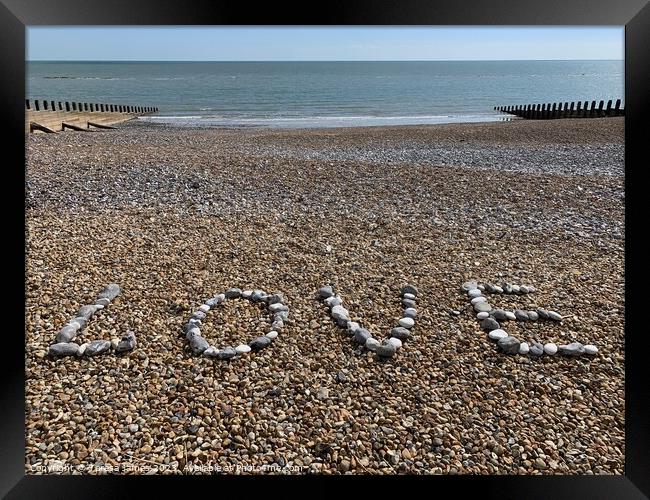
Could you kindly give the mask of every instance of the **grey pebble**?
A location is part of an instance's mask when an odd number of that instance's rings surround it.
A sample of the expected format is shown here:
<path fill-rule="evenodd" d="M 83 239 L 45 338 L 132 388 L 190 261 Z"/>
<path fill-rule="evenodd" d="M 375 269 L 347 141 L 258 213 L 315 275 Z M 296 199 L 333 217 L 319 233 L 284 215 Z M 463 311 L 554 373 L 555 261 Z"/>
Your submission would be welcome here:
<path fill-rule="evenodd" d="M 411 294 L 417 296 L 418 294 L 418 290 L 416 286 L 411 284 L 408 284 L 403 287 L 401 291 L 402 295 L 407 294 L 405 293 Z"/>
<path fill-rule="evenodd" d="M 493 318 L 492 317 L 488 317 L 488 318 L 483 319 L 480 324 L 481 328 L 485 330 L 490 331 L 500 328 L 500 324 Z"/>
<path fill-rule="evenodd" d="M 216 353 L 216 358 L 222 360 L 230 359 L 236 356 L 237 354 L 236 350 L 234 348 L 228 347 L 222 350 L 221 350 Z"/>
<path fill-rule="evenodd" d="M 49 354 L 55 356 L 71 356 L 76 355 L 78 351 L 80 346 L 75 343 L 69 343 L 65 342 L 63 343 L 56 343 L 49 346 Z"/>
<path fill-rule="evenodd" d="M 364 328 L 360 328 L 355 331 L 354 336 L 354 340 L 358 343 L 364 346 L 367 340 L 367 339 L 371 337 L 371 336 L 370 332 L 366 329 Z"/>
<path fill-rule="evenodd" d="M 417 310 L 414 308 L 409 308 L 411 307 L 404 309 L 404 317 L 409 317 L 415 319 L 417 316 Z"/>
<path fill-rule="evenodd" d="M 134 349 L 137 343 L 135 333 L 132 331 L 127 331 L 116 346 L 115 351 L 116 353 L 120 353 L 129 351 Z"/>
<path fill-rule="evenodd" d="M 241 293 L 241 289 L 237 288 L 231 288 L 225 291 L 225 297 L 228 299 L 236 298 L 240 297 Z"/>
<path fill-rule="evenodd" d="M 408 299 L 403 299 L 402 301 L 402 305 L 406 308 L 415 308 L 417 304 L 416 303 L 414 300 Z"/>
<path fill-rule="evenodd" d="M 261 336 L 252 340 L 249 344 L 252 350 L 260 350 L 266 347 L 271 344 L 272 341 L 273 340 L 265 336 Z"/>
<path fill-rule="evenodd" d="M 510 336 L 506 337 L 498 340 L 498 345 L 501 350 L 507 354 L 518 354 L 520 346 L 520 342 L 517 338 Z"/>
<path fill-rule="evenodd" d="M 324 299 L 330 297 L 334 295 L 333 290 L 331 286 L 326 286 L 321 288 L 320 288 L 318 292 L 320 297 Z"/>
<path fill-rule="evenodd" d="M 394 337 L 399 339 L 403 341 L 408 340 L 411 336 L 412 335 L 410 331 L 406 328 L 399 326 L 401 327 L 396 327 L 390 330 L 390 337 Z"/>
<path fill-rule="evenodd" d="M 112 284 L 107 285 L 103 291 L 99 294 L 98 298 L 105 298 L 109 300 L 112 300 L 120 294 L 121 290 L 119 285 L 115 283 L 110 283 Z"/>
<path fill-rule="evenodd" d="M 204 352 L 209 346 L 208 342 L 200 335 L 195 334 L 190 336 L 189 340 L 191 349 L 194 354 L 200 354 Z"/>
<path fill-rule="evenodd" d="M 578 342 L 574 342 L 566 345 L 558 345 L 558 349 L 561 354 L 569 356 L 578 356 L 585 353 L 584 345 Z"/>
<path fill-rule="evenodd" d="M 475 311 L 478 312 L 489 312 L 493 309 L 492 308 L 487 302 L 479 302 L 473 306 Z"/>
<path fill-rule="evenodd" d="M 94 356 L 100 354 L 109 350 L 112 348 L 112 343 L 108 340 L 94 340 L 89 342 L 84 352 L 84 356 Z"/>
<path fill-rule="evenodd" d="M 530 347 L 529 353 L 533 356 L 542 356 L 544 352 L 542 343 L 534 342 Z"/>
<path fill-rule="evenodd" d="M 518 309 L 514 311 L 514 313 L 516 320 L 521 321 L 528 321 L 529 319 L 528 315 L 525 310 Z"/>
<path fill-rule="evenodd" d="M 378 346 L 375 350 L 376 354 L 380 357 L 388 358 L 394 356 L 397 350 L 397 348 L 392 344 L 385 344 Z"/>
<path fill-rule="evenodd" d="M 506 312 L 505 310 L 501 309 L 495 309 L 492 313 L 495 319 L 500 320 L 505 320 L 507 319 Z"/>

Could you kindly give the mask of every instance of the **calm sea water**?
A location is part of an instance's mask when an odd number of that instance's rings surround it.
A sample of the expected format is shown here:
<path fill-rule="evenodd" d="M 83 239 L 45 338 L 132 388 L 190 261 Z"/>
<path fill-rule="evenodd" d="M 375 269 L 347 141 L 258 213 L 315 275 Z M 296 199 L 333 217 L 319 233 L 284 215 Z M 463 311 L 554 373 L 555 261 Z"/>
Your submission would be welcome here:
<path fill-rule="evenodd" d="M 492 110 L 493 106 L 565 101 L 623 99 L 624 81 L 624 61 L 459 61 L 455 62 L 77 62 L 28 62 L 27 88 L 28 98 L 158 106 L 160 112 L 147 120 L 192 125 L 311 127 L 439 123 L 499 120 L 503 117 Z"/>

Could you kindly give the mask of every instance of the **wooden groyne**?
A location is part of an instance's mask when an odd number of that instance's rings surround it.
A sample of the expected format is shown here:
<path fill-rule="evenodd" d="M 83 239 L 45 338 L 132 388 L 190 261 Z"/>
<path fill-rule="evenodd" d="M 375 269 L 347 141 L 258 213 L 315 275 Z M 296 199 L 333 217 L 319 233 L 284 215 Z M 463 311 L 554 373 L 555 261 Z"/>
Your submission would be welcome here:
<path fill-rule="evenodd" d="M 56 133 L 67 129 L 79 131 L 85 131 L 93 127 L 102 129 L 109 128 L 118 123 L 133 119 L 139 116 L 151 114 L 158 111 L 157 107 L 78 102 L 46 100 L 35 100 L 25 99 L 25 133 L 39 132 Z"/>
<path fill-rule="evenodd" d="M 624 116 L 624 108 L 621 107 L 621 99 L 617 99 L 614 106 L 612 108 L 612 100 L 608 101 L 606 107 L 603 100 L 600 100 L 597 106 L 597 101 L 591 101 L 591 107 L 589 107 L 589 101 L 578 101 L 554 103 L 534 104 L 511 106 L 495 106 L 493 110 L 513 115 L 526 119 L 549 119 L 572 118 L 596 118 L 601 117 Z"/>

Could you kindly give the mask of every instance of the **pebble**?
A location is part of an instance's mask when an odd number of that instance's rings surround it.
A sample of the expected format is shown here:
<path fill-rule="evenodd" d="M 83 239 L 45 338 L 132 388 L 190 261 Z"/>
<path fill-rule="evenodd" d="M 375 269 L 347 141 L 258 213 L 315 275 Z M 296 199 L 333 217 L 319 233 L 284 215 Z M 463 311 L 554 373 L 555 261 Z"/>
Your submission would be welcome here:
<path fill-rule="evenodd" d="M 549 355 L 553 355 L 557 353 L 558 349 L 556 344 L 552 343 L 546 343 L 543 347 L 544 352 Z"/>
<path fill-rule="evenodd" d="M 337 296 L 333 296 L 326 299 L 325 298 L 325 302 L 328 307 L 332 308 L 337 305 L 341 305 L 343 300 L 339 297 Z"/>
<path fill-rule="evenodd" d="M 414 308 L 416 307 L 416 303 L 414 300 L 408 299 L 403 299 L 402 301 L 402 305 L 406 308 Z"/>
<path fill-rule="evenodd" d="M 470 290 L 477 289 L 478 285 L 476 281 L 470 281 L 463 283 L 461 286 L 461 291 L 465 292 L 469 292 Z"/>
<path fill-rule="evenodd" d="M 326 286 L 319 289 L 319 296 L 324 299 L 330 297 L 334 295 L 333 290 L 331 286 Z"/>
<path fill-rule="evenodd" d="M 586 345 L 585 344 L 584 349 L 585 354 L 592 355 L 593 355 L 597 354 L 598 350 L 598 349 L 596 346 L 592 345 Z"/>
<path fill-rule="evenodd" d="M 241 295 L 242 298 L 247 300 L 251 300 L 253 294 L 253 290 L 242 290 Z M 282 302 L 282 300 L 279 301 Z"/>
<path fill-rule="evenodd" d="M 507 320 L 515 321 L 516 319 L 516 317 L 514 313 L 510 311 L 506 311 L 505 314 Z"/>
<path fill-rule="evenodd" d="M 495 309 L 492 313 L 493 317 L 498 320 L 502 321 L 507 319 L 506 313 L 507 312 L 502 309 Z"/>
<path fill-rule="evenodd" d="M 529 320 L 533 321 L 537 321 L 539 318 L 539 316 L 537 312 L 535 311 L 529 310 L 531 311 L 527 311 L 527 313 Z"/>
<path fill-rule="evenodd" d="M 265 336 L 271 339 L 273 339 L 277 338 L 278 334 L 278 332 L 276 331 L 271 331 L 267 333 L 266 332 Z"/>
<path fill-rule="evenodd" d="M 402 317 L 398 322 L 398 324 L 402 327 L 407 328 L 409 329 L 413 327 L 415 323 L 414 319 L 410 317 Z"/>
<path fill-rule="evenodd" d="M 405 294 L 410 294 L 416 296 L 418 295 L 418 290 L 415 285 L 409 284 L 403 287 L 401 291 L 403 297 L 404 295 Z"/>
<path fill-rule="evenodd" d="M 265 336 L 261 336 L 252 340 L 249 344 L 252 350 L 260 350 L 266 347 L 271 343 L 271 339 Z"/>
<path fill-rule="evenodd" d="M 135 424 L 130 424 L 129 423 L 128 428 L 131 433 L 135 433 L 138 432 L 139 428 L 138 424 L 137 424 L 133 423 Z"/>
<path fill-rule="evenodd" d="M 413 294 L 409 293 L 404 293 L 403 296 L 404 299 L 415 300 L 416 298 L 417 297 Z"/>
<path fill-rule="evenodd" d="M 489 331 L 495 330 L 500 328 L 499 324 L 495 319 L 491 317 L 487 317 L 480 322 L 480 325 L 482 329 Z"/>
<path fill-rule="evenodd" d="M 87 356 L 94 356 L 110 350 L 112 347 L 111 341 L 107 340 L 94 340 L 89 343 L 85 350 L 84 355 Z"/>
<path fill-rule="evenodd" d="M 385 341 L 387 342 L 384 343 L 394 345 L 396 349 L 397 349 L 401 348 L 403 344 L 401 340 L 400 339 L 395 337 L 392 337 Z"/>
<path fill-rule="evenodd" d="M 520 347 L 520 342 L 517 338 L 510 336 L 505 337 L 498 340 L 498 346 L 507 354 L 518 354 Z"/>
<path fill-rule="evenodd" d="M 544 352 L 544 350 L 542 344 L 535 342 L 530 347 L 530 354 L 533 356 L 542 356 Z"/>
<path fill-rule="evenodd" d="M 370 332 L 366 329 L 364 328 L 360 328 L 355 331 L 354 336 L 354 340 L 358 343 L 362 345 L 365 345 L 368 338 L 372 337 L 371 336 Z"/>
<path fill-rule="evenodd" d="M 409 307 L 404 310 L 404 316 L 407 317 L 415 319 L 417 316 L 417 310 L 414 308 Z"/>
<path fill-rule="evenodd" d="M 193 335 L 189 338 L 190 346 L 191 350 L 195 355 L 203 353 L 209 346 L 208 342 L 200 335 Z"/>
<path fill-rule="evenodd" d="M 211 307 L 209 305 L 205 304 L 204 304 L 199 307 L 199 310 L 205 313 L 207 313 L 209 312 Z"/>
<path fill-rule="evenodd" d="M 391 357 L 395 355 L 397 349 L 396 348 L 393 344 L 383 344 L 379 346 L 377 346 L 375 351 L 378 356 L 387 358 Z"/>
<path fill-rule="evenodd" d="M 115 353 L 121 353 L 133 350 L 137 345 L 135 333 L 132 331 L 127 331 L 122 337 L 115 348 Z"/>
<path fill-rule="evenodd" d="M 558 346 L 558 350 L 561 354 L 569 356 L 578 356 L 585 353 L 584 345 L 578 342 L 574 342 L 572 343 Z"/>
<path fill-rule="evenodd" d="M 489 312 L 493 309 L 492 308 L 487 302 L 480 302 L 474 305 L 474 310 L 477 312 Z"/>
<path fill-rule="evenodd" d="M 488 335 L 490 339 L 495 340 L 499 340 L 508 337 L 508 333 L 501 329 L 495 329 L 497 330 L 492 330 Z"/>
<path fill-rule="evenodd" d="M 227 347 L 217 352 L 216 357 L 217 359 L 224 360 L 230 359 L 234 358 L 237 354 L 236 350 L 230 347 Z"/>
<path fill-rule="evenodd" d="M 81 307 L 77 313 L 77 316 L 89 320 L 94 313 L 99 310 L 100 306 L 96 305 L 85 305 Z"/>
<path fill-rule="evenodd" d="M 99 299 L 104 298 L 110 300 L 112 300 L 118 296 L 121 292 L 119 284 L 113 283 L 107 285 L 103 291 L 99 295 Z"/>
<path fill-rule="evenodd" d="M 474 305 L 480 302 L 487 302 L 487 298 L 483 296 L 478 296 L 480 297 L 475 297 L 471 299 L 470 303 L 472 304 L 470 305 Z"/>
<path fill-rule="evenodd" d="M 269 305 L 268 309 L 273 314 L 284 311 L 289 311 L 289 307 L 281 303 L 275 303 L 270 305 Z"/>
<path fill-rule="evenodd" d="M 539 308 L 538 307 L 537 312 L 540 318 L 545 320 L 549 319 L 549 317 L 548 313 L 545 309 Z"/>
<path fill-rule="evenodd" d="M 483 295 L 481 291 L 480 290 L 476 288 L 477 289 L 472 289 L 467 292 L 468 296 L 471 298 L 475 298 L 479 297 Z"/>
<path fill-rule="evenodd" d="M 80 345 L 76 355 L 80 357 L 84 355 L 86 349 L 89 344 L 90 343 L 84 343 Z"/>
<path fill-rule="evenodd" d="M 285 302 L 283 293 L 277 293 L 270 295 L 268 298 L 268 304 L 271 305 L 277 303 L 283 303 Z M 244 295 L 245 291 L 241 294 Z M 252 290 L 251 292 L 250 296 L 251 294 L 252 296 Z M 243 297 L 246 298 L 248 297 Z"/>
<path fill-rule="evenodd" d="M 518 309 L 514 311 L 514 313 L 516 320 L 521 321 L 528 321 L 529 319 L 528 314 L 523 310 Z"/>
<path fill-rule="evenodd" d="M 237 288 L 231 288 L 227 290 L 226 289 L 225 295 L 224 293 L 226 299 L 231 299 L 240 297 L 241 293 L 241 289 Z"/>
<path fill-rule="evenodd" d="M 74 339 L 77 335 L 79 328 L 69 324 L 67 324 L 59 331 L 56 337 L 56 343 L 67 343 Z"/>
<path fill-rule="evenodd" d="M 349 321 L 346 325 L 346 333 L 349 335 L 354 335 L 354 334 L 357 330 L 361 328 L 360 324 L 357 322 Z"/>
<path fill-rule="evenodd" d="M 489 313 L 484 311 L 485 312 L 478 312 L 476 316 L 477 320 L 483 320 L 489 317 L 490 315 Z"/>
<path fill-rule="evenodd" d="M 378 346 L 380 346 L 380 342 L 372 337 L 368 337 L 365 343 L 365 347 L 371 351 L 375 351 Z"/>
<path fill-rule="evenodd" d="M 95 301 L 95 305 L 107 306 L 110 304 L 110 300 L 107 298 L 99 298 Z"/>
<path fill-rule="evenodd" d="M 411 336 L 412 335 L 409 329 L 402 327 L 396 327 L 390 330 L 390 337 L 398 338 L 399 339 L 403 341 L 408 340 Z"/>
<path fill-rule="evenodd" d="M 549 319 L 553 320 L 554 321 L 561 321 L 563 318 L 560 314 L 554 311 L 547 311 L 547 312 Z"/>
<path fill-rule="evenodd" d="M 80 346 L 75 343 L 56 343 L 49 346 L 49 354 L 55 356 L 69 356 L 76 355 Z"/>
<path fill-rule="evenodd" d="M 530 349 L 529 344 L 526 342 L 522 342 L 519 347 L 519 354 L 525 355 L 529 353 Z"/>
<path fill-rule="evenodd" d="M 239 354 L 243 354 L 247 353 L 251 351 L 251 347 L 249 345 L 243 344 L 241 344 L 236 347 L 235 346 L 235 351 Z"/>

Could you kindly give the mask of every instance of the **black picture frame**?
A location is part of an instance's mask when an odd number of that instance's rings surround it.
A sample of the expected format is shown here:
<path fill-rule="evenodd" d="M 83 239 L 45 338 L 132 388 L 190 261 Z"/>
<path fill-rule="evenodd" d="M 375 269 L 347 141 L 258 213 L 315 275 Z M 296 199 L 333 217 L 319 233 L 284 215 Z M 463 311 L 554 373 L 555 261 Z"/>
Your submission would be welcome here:
<path fill-rule="evenodd" d="M 650 137 L 650 5 L 644 0 L 568 0 L 557 2 L 525 0 L 443 1 L 403 1 L 369 0 L 297 6 L 262 3 L 253 7 L 245 2 L 148 0 L 0 0 L 0 48 L 2 129 L 6 145 L 3 149 L 5 183 L 3 200 L 6 217 L 21 221 L 15 213 L 21 204 L 10 197 L 20 192 L 13 186 L 24 181 L 25 26 L 33 25 L 464 25 L 625 25 L 625 88 L 626 292 L 625 296 L 626 404 L 626 451 L 625 476 L 452 476 L 408 479 L 426 481 L 418 486 L 439 494 L 441 485 L 450 488 L 454 495 L 471 494 L 481 498 L 559 498 L 619 499 L 646 498 L 650 493 L 650 470 L 647 450 L 650 430 L 649 365 L 643 344 L 647 331 L 640 327 L 643 313 L 643 273 L 637 272 L 637 262 L 642 267 L 646 252 L 642 240 L 644 214 L 641 190 L 648 157 L 644 147 Z M 2 339 L 2 411 L 0 415 L 0 494 L 9 498 L 112 498 L 128 496 L 134 482 L 145 482 L 152 487 L 154 478 L 25 475 L 24 432 L 24 340 L 16 334 L 24 324 L 18 321 L 18 325 L 7 326 Z M 5 219 L 5 248 L 17 285 L 5 288 L 10 291 L 4 305 L 8 316 L 19 317 L 21 295 L 10 290 L 20 290 L 25 271 L 13 262 L 25 262 L 25 219 L 9 232 L 9 222 Z M 291 480 L 291 490 L 299 494 L 311 494 L 305 481 L 327 484 L 326 477 L 280 477 L 231 478 L 243 497 L 249 484 L 266 485 L 270 480 L 287 490 Z M 226 482 L 224 478 L 168 477 L 155 481 L 169 493 L 191 494 L 186 480 L 191 479 L 193 488 L 212 479 L 221 481 L 213 491 L 217 494 Z M 403 489 L 401 478 L 377 478 L 380 488 L 390 485 Z M 347 478 L 340 478 L 333 485 L 347 488 Z"/>

